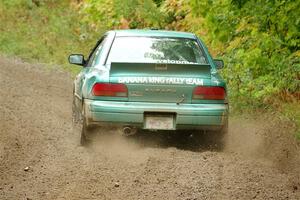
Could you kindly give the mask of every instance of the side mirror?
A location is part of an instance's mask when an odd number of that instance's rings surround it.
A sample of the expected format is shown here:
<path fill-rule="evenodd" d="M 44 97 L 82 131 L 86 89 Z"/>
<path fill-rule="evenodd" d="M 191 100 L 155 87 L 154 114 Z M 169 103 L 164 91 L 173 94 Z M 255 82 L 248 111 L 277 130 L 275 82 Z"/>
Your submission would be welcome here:
<path fill-rule="evenodd" d="M 81 54 L 71 54 L 68 59 L 70 64 L 73 64 L 83 66 L 85 63 L 84 56 Z"/>
<path fill-rule="evenodd" d="M 224 63 L 223 60 L 219 59 L 214 59 L 214 62 L 217 68 L 217 69 L 221 69 L 224 67 Z"/>

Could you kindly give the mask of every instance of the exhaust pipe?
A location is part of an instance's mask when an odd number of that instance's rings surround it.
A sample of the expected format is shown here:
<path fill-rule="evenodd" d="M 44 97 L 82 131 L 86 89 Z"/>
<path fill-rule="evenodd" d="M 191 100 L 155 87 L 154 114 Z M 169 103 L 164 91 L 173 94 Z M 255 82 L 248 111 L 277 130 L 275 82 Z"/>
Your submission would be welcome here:
<path fill-rule="evenodd" d="M 124 128 L 123 126 L 123 135 L 128 136 L 136 134 L 137 130 L 136 128 L 133 128 L 129 126 L 125 126 Z"/>

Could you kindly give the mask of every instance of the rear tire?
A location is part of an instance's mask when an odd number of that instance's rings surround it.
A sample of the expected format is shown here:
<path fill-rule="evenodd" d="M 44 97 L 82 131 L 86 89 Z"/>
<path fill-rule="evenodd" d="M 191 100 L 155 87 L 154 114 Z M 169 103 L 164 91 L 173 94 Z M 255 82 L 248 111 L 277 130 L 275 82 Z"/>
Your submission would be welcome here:
<path fill-rule="evenodd" d="M 91 141 L 89 137 L 91 129 L 90 131 L 90 128 L 87 126 L 85 118 L 83 117 L 81 129 L 80 138 L 80 145 L 84 146 L 88 146 L 86 145 L 90 144 Z"/>
<path fill-rule="evenodd" d="M 89 137 L 91 130 L 92 132 L 92 127 L 89 127 L 86 122 L 86 119 L 84 115 L 84 109 L 81 113 L 76 106 L 75 101 L 75 97 L 73 100 L 72 110 L 72 114 L 73 130 L 76 134 L 76 135 L 80 136 L 80 145 L 82 146 L 86 146 L 90 143 L 90 139 Z"/>

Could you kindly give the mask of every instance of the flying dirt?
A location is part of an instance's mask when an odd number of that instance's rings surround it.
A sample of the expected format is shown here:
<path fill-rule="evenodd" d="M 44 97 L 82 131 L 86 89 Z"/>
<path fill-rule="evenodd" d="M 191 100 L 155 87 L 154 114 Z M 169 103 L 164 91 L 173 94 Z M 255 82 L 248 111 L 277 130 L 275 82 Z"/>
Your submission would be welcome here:
<path fill-rule="evenodd" d="M 131 137 L 122 137 L 119 130 L 107 127 L 98 130 L 99 134 L 88 148 L 79 145 L 79 135 L 75 135 L 72 126 L 72 79 L 71 75 L 56 68 L 37 64 L 29 64 L 16 59 L 0 57 L 0 199 L 6 200 L 15 199 L 50 199 L 167 199 L 273 199 L 300 199 L 300 149 L 292 135 L 293 125 L 286 120 L 269 114 L 262 114 L 258 117 L 248 116 L 230 117 L 230 127 L 226 145 L 222 152 L 215 149 L 207 135 L 203 135 L 196 137 L 189 133 L 170 134 L 166 133 L 145 133 Z"/>

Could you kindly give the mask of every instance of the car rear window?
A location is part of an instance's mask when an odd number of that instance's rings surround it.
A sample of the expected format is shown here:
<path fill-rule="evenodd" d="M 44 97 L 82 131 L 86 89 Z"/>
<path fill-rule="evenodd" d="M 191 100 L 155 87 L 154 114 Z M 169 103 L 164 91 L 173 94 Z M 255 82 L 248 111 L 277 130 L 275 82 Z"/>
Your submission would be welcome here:
<path fill-rule="evenodd" d="M 110 52 L 107 60 L 107 64 L 110 64 L 112 62 L 124 62 L 147 63 L 156 63 L 158 62 L 162 63 L 195 64 L 207 64 L 204 54 L 202 50 L 199 46 L 196 40 L 185 38 L 178 38 L 156 37 L 117 37 L 115 39 Z"/>

